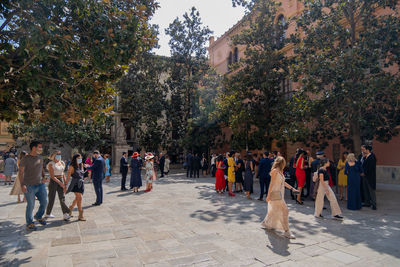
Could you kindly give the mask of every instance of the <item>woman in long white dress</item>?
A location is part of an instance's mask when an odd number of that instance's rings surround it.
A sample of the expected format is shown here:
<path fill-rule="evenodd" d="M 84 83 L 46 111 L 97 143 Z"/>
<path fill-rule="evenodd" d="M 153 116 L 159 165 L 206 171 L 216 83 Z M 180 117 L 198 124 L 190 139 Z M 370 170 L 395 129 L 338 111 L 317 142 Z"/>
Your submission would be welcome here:
<path fill-rule="evenodd" d="M 18 197 L 18 203 L 21 203 L 21 200 L 20 195 L 24 195 L 25 194 L 22 191 L 20 181 L 19 174 L 18 172 L 17 175 L 16 179 L 14 183 L 14 185 L 10 193 L 10 195 L 17 195 Z M 19 164 L 22 158 L 27 155 L 27 152 L 23 151 L 21 151 L 18 157 L 17 163 L 17 167 L 19 167 Z M 23 201 L 25 202 L 25 196 L 23 197 Z"/>
<path fill-rule="evenodd" d="M 268 204 L 268 211 L 266 216 L 262 223 L 262 227 L 268 230 L 284 230 L 284 236 L 290 239 L 296 238 L 290 233 L 289 226 L 288 216 L 289 214 L 288 209 L 286 203 L 284 199 L 285 187 L 295 192 L 299 193 L 299 191 L 294 188 L 290 185 L 285 182 L 285 179 L 283 174 L 283 170 L 286 165 L 286 160 L 280 156 L 275 159 L 270 175 L 271 175 L 271 180 L 266 200 Z"/>

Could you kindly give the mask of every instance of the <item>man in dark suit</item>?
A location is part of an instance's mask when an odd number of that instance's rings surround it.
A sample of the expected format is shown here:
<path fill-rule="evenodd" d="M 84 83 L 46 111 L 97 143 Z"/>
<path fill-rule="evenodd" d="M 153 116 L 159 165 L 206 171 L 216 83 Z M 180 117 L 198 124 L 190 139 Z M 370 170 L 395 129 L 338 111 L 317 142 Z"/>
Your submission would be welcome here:
<path fill-rule="evenodd" d="M 186 161 L 187 173 L 187 177 L 189 177 L 189 174 L 191 178 L 193 174 L 193 155 L 189 152 L 187 156 L 186 157 Z"/>
<path fill-rule="evenodd" d="M 93 165 L 91 166 L 87 165 L 86 167 L 91 170 L 92 170 L 92 179 L 96 196 L 96 202 L 91 205 L 95 206 L 98 206 L 102 204 L 103 200 L 103 193 L 102 182 L 105 176 L 104 177 L 105 171 L 105 162 L 100 153 L 97 149 L 93 153 L 94 158 Z"/>
<path fill-rule="evenodd" d="M 268 191 L 271 179 L 270 174 L 272 163 L 271 159 L 268 158 L 269 154 L 269 152 L 264 152 L 263 157 L 260 161 L 259 164 L 259 172 L 258 170 L 259 175 L 260 191 L 260 196 L 258 200 L 262 201 L 263 199 L 264 194 L 268 194 Z M 266 189 L 266 192 L 264 192 L 264 189 Z"/>
<path fill-rule="evenodd" d="M 121 185 L 121 191 L 123 191 L 127 190 L 126 185 L 126 179 L 128 171 L 128 167 L 127 152 L 123 152 L 122 156 L 120 160 L 120 173 L 122 174 Z"/>
<path fill-rule="evenodd" d="M 164 177 L 164 169 L 165 161 L 165 157 L 162 152 L 159 155 L 159 166 L 161 175 L 160 178 Z"/>
<path fill-rule="evenodd" d="M 362 190 L 363 188 L 362 194 L 364 197 L 364 202 L 363 206 L 372 207 L 373 211 L 377 209 L 376 198 L 376 157 L 372 151 L 372 147 L 368 145 L 364 145 L 360 148 L 365 156 L 365 158 L 362 163 L 364 174 L 362 174 Z"/>
<path fill-rule="evenodd" d="M 192 166 L 193 172 L 193 177 L 196 178 L 196 174 L 198 179 L 199 177 L 199 173 L 201 166 L 201 160 L 198 153 L 197 152 L 193 158 Z"/>

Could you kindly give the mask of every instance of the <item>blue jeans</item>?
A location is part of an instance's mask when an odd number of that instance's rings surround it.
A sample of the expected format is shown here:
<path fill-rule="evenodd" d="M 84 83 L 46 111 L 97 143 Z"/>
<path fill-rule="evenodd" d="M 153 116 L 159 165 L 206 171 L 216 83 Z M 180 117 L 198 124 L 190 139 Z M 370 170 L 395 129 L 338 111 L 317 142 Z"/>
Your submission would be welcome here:
<path fill-rule="evenodd" d="M 35 204 L 35 196 L 36 196 L 40 203 L 39 209 L 35 215 L 36 220 L 37 219 L 41 219 L 45 211 L 48 201 L 47 193 L 45 184 L 41 184 L 37 185 L 27 185 L 27 193 L 25 193 L 25 197 L 27 202 L 26 213 L 26 221 L 27 225 L 32 224 L 33 224 L 33 211 Z"/>
<path fill-rule="evenodd" d="M 95 178 L 97 179 L 92 179 L 94 188 L 96 195 L 96 202 L 94 203 L 101 204 L 102 204 L 103 200 L 103 194 L 102 183 L 102 179 Z"/>

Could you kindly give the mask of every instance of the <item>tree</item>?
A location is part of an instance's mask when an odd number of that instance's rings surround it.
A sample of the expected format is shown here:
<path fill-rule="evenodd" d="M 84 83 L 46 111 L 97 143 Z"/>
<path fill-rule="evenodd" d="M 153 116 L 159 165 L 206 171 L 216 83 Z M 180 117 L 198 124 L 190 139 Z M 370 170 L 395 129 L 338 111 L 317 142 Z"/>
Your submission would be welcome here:
<path fill-rule="evenodd" d="M 225 122 L 233 131 L 232 145 L 237 148 L 243 148 L 247 142 L 251 149 L 264 148 L 270 149 L 274 139 L 280 140 L 282 136 L 281 130 L 282 126 L 280 118 L 287 91 L 285 80 L 288 75 L 288 62 L 282 50 L 286 42 L 284 35 L 287 26 L 285 21 L 276 18 L 278 4 L 271 0 L 261 0 L 255 2 L 250 14 L 243 22 L 243 29 L 240 34 L 233 37 L 233 46 L 245 46 L 244 58 L 237 63 L 230 66 L 231 70 L 227 75 L 224 87 L 220 94 L 219 111 L 223 116 Z M 245 142 L 248 134 L 249 140 Z"/>
<path fill-rule="evenodd" d="M 81 154 L 95 148 L 102 148 L 111 143 L 109 132 L 112 122 L 112 116 L 101 113 L 92 119 L 85 119 L 72 123 L 54 119 L 43 122 L 39 122 L 29 125 L 25 124 L 22 118 L 16 122 L 11 122 L 8 129 L 15 139 L 21 138 L 23 140 L 40 140 L 48 145 L 53 144 L 62 146 L 66 144 L 73 148 L 76 148 Z"/>
<path fill-rule="evenodd" d="M 168 94 L 168 89 L 163 82 L 168 74 L 169 64 L 168 59 L 148 53 L 142 53 L 130 67 L 129 71 L 117 84 L 117 90 L 119 94 L 120 103 L 117 111 L 123 113 L 127 118 L 125 125 L 129 127 L 133 127 L 136 132 L 140 147 L 144 147 L 148 151 L 158 151 L 163 142 L 167 136 L 165 125 L 166 118 L 164 114 L 166 107 L 166 98 Z"/>
<path fill-rule="evenodd" d="M 341 143 L 348 147 L 359 155 L 362 140 L 371 140 L 375 138 L 379 141 L 386 142 L 399 133 L 397 127 L 400 123 L 400 90 L 399 69 L 395 65 L 400 63 L 400 44 L 399 35 L 400 23 L 399 14 L 395 9 L 397 1 L 369 0 L 314 1 L 304 0 L 305 11 L 297 20 L 297 35 L 293 39 L 296 45 L 295 51 L 296 55 L 293 64 L 293 76 L 301 85 L 292 105 L 295 111 L 292 115 L 295 121 L 300 122 L 291 124 L 292 128 L 301 129 L 308 134 L 311 141 L 319 142 L 340 136 Z M 378 9 L 386 9 L 384 14 L 378 15 Z M 296 114 L 300 114 L 300 118 L 295 118 Z"/>
<path fill-rule="evenodd" d="M 184 139 L 187 133 L 187 127 L 189 120 L 193 118 L 194 111 L 196 104 L 196 92 L 198 83 L 204 72 L 208 69 L 205 44 L 212 32 L 207 27 L 203 27 L 199 13 L 193 6 L 190 13 L 184 13 L 182 22 L 178 17 L 173 21 L 166 30 L 166 34 L 171 37 L 169 43 L 171 51 L 171 58 L 172 64 L 169 78 L 166 82 L 171 93 L 171 98 L 168 104 L 169 106 L 167 113 L 168 127 L 173 131 L 170 137 L 169 148 L 178 152 L 182 147 Z"/>
<path fill-rule="evenodd" d="M 223 145 L 222 141 L 215 138 L 221 134 L 221 131 L 219 117 L 214 115 L 217 109 L 217 99 L 218 93 L 221 89 L 223 78 L 213 69 L 209 69 L 200 80 L 198 90 L 196 91 L 199 101 L 195 108 L 195 112 L 193 118 L 189 120 L 187 137 L 184 140 L 184 146 L 193 151 L 202 152 L 207 152 L 208 154 L 210 148 L 216 148 Z"/>
<path fill-rule="evenodd" d="M 36 117 L 35 112 L 40 111 L 42 121 L 52 118 L 72 122 L 95 115 L 102 111 L 103 103 L 111 103 L 114 91 L 110 84 L 118 79 L 138 52 L 154 47 L 155 39 L 153 32 L 147 23 L 157 7 L 156 0 L 130 0 L 77 1 L 49 0 L 39 1 L 23 0 L 13 1 L 8 0 L 0 2 L 0 38 L 1 42 L 0 57 L 0 120 L 17 120 L 19 113 L 29 125 Z"/>

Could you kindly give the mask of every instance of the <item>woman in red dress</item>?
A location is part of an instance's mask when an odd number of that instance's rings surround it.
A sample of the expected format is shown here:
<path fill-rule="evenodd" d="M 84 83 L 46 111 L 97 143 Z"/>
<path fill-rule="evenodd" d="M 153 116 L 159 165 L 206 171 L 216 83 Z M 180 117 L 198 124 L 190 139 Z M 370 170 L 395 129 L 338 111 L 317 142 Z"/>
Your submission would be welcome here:
<path fill-rule="evenodd" d="M 300 149 L 299 148 L 296 164 L 296 172 L 297 186 L 297 190 L 300 192 L 297 196 L 296 202 L 301 205 L 304 203 L 301 200 L 301 196 L 302 190 L 305 185 L 306 176 L 304 164 L 304 156 L 306 152 L 304 150 Z"/>
<path fill-rule="evenodd" d="M 216 164 L 217 171 L 216 172 L 216 180 L 215 189 L 217 192 L 218 193 L 222 194 L 224 189 L 225 189 L 225 183 L 224 170 L 226 167 L 223 163 L 223 156 L 221 155 L 219 155 L 216 161 L 217 161 Z"/>

